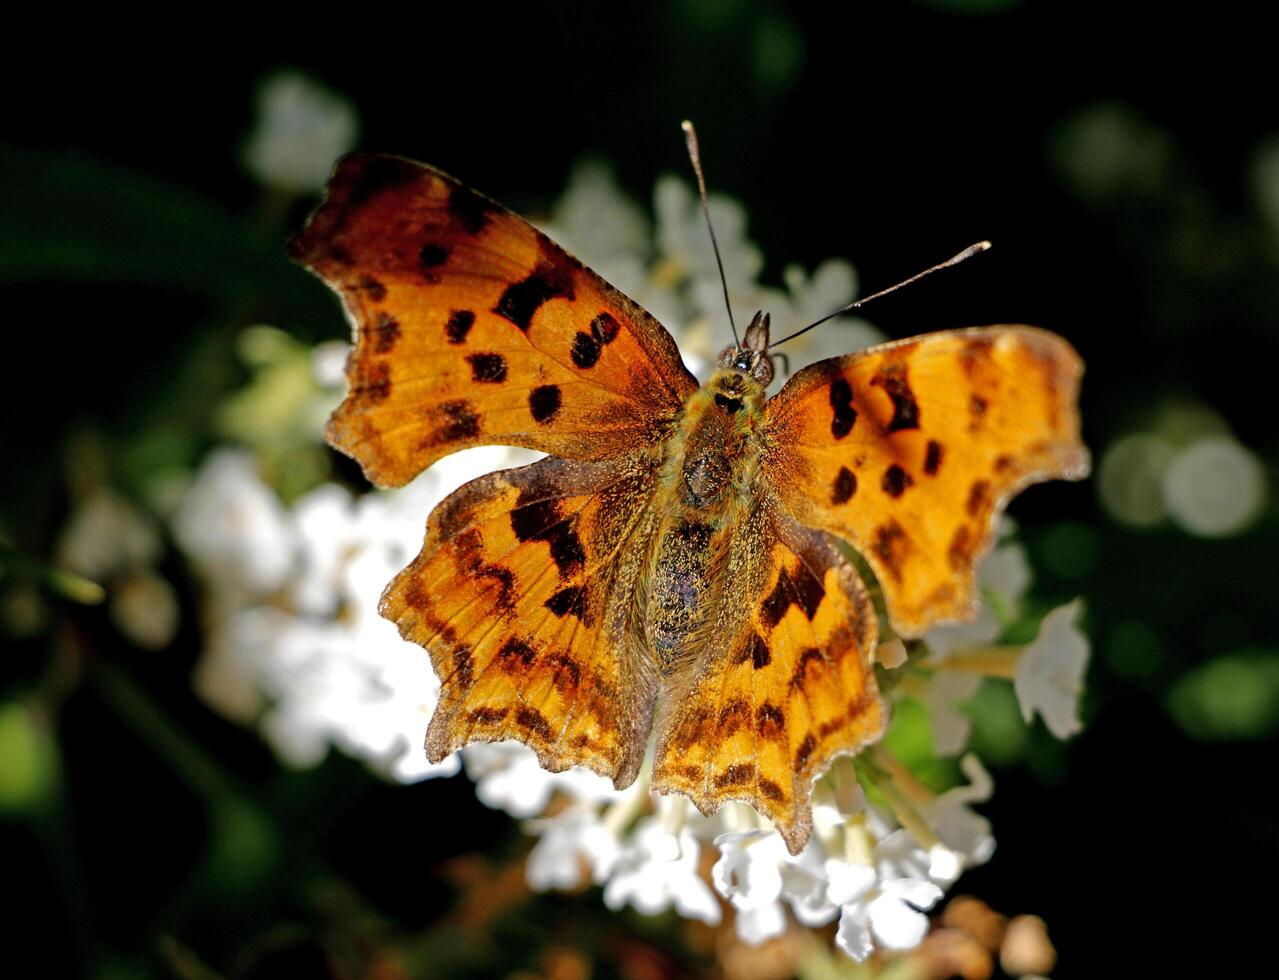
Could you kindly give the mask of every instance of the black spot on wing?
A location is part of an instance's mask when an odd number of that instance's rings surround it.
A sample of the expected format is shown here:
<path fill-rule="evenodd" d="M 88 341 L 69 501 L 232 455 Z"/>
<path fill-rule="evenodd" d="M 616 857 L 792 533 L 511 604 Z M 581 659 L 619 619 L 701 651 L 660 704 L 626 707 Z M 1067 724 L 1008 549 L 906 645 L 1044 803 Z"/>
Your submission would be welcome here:
<path fill-rule="evenodd" d="M 769 630 L 775 627 L 792 605 L 798 606 L 809 620 L 812 620 L 825 594 L 824 586 L 816 577 L 802 570 L 797 577 L 792 578 L 783 566 L 773 590 L 761 603 L 760 614 L 761 620 Z"/>
<path fill-rule="evenodd" d="M 461 185 L 454 185 L 450 193 L 448 209 L 454 221 L 468 233 L 476 236 L 487 226 L 493 209 L 491 204 L 475 192 Z"/>
<path fill-rule="evenodd" d="M 463 343 L 474 323 L 476 318 L 474 312 L 467 310 L 454 310 L 445 325 L 446 336 L 450 344 L 457 345 Z"/>
<path fill-rule="evenodd" d="M 429 243 L 421 247 L 419 254 L 419 264 L 428 282 L 436 283 L 440 280 L 436 270 L 447 261 L 449 253 L 446 249 L 437 244 Z"/>
<path fill-rule="evenodd" d="M 579 585 L 562 587 L 545 602 L 545 607 L 560 618 L 571 615 L 582 621 L 586 621 L 587 601 L 587 593 L 584 587 Z"/>
<path fill-rule="evenodd" d="M 528 277 L 507 287 L 493 311 L 513 323 L 523 331 L 527 332 L 536 311 L 545 303 L 554 298 L 573 299 L 574 293 L 571 278 L 567 269 L 557 267 L 543 260 Z"/>
<path fill-rule="evenodd" d="M 529 396 L 529 408 L 534 419 L 539 423 L 546 424 L 553 420 L 561 408 L 561 392 L 559 387 L 555 385 L 542 385 L 533 389 Z"/>
<path fill-rule="evenodd" d="M 556 565 L 562 580 L 581 569 L 585 561 L 585 553 L 581 542 L 569 519 L 563 517 L 555 500 L 550 499 L 523 501 L 527 488 L 512 510 L 510 519 L 513 532 L 521 542 L 534 541 L 544 541 L 549 544 L 552 558 Z"/>
<path fill-rule="evenodd" d="M 852 392 L 848 380 L 842 377 L 837 377 L 831 382 L 829 392 L 829 399 L 832 410 L 831 433 L 837 439 L 842 439 L 850 432 L 857 418 L 857 413 L 852 406 Z"/>
<path fill-rule="evenodd" d="M 441 423 L 434 434 L 438 442 L 460 441 L 476 437 L 479 433 L 479 418 L 468 401 L 462 400 L 455 400 L 439 404 L 439 412 L 442 417 Z"/>
<path fill-rule="evenodd" d="M 354 288 L 364 292 L 369 299 L 374 302 L 383 302 L 387 295 L 386 287 L 381 281 L 370 275 L 363 275 Z"/>
<path fill-rule="evenodd" d="M 894 463 L 888 467 L 883 476 L 881 485 L 884 492 L 894 498 L 899 498 L 914 482 L 911 476 L 899 465 Z"/>
<path fill-rule="evenodd" d="M 734 659 L 734 664 L 752 663 L 754 669 L 761 669 L 771 663 L 771 654 L 764 640 L 757 633 L 752 632 L 750 640 L 742 651 Z"/>
<path fill-rule="evenodd" d="M 504 358 L 501 354 L 493 353 L 478 353 L 467 356 L 467 360 L 471 365 L 473 381 L 483 383 L 500 383 L 506 380 L 507 372 L 507 366 Z"/>
<path fill-rule="evenodd" d="M 892 402 L 893 408 L 893 415 L 887 426 L 887 432 L 915 429 L 920 428 L 920 416 L 918 404 L 908 381 L 905 365 L 897 364 L 889 366 L 872 380 L 872 384 L 882 387 Z"/>
<path fill-rule="evenodd" d="M 966 503 L 966 510 L 970 517 L 976 517 L 980 515 L 990 499 L 990 486 L 987 480 L 977 480 L 971 485 L 969 496 Z"/>
<path fill-rule="evenodd" d="M 380 354 L 388 353 L 394 348 L 401 334 L 400 325 L 395 318 L 384 312 L 379 312 L 373 327 L 374 343 L 375 351 Z"/>
<path fill-rule="evenodd" d="M 516 709 L 515 719 L 516 723 L 545 740 L 552 738 L 553 732 L 545 717 L 536 709 L 526 706 L 522 706 Z"/>
<path fill-rule="evenodd" d="M 911 547 L 910 540 L 901 524 L 894 519 L 891 519 L 876 529 L 872 548 L 873 552 L 894 579 L 900 581 L 902 561 Z"/>
<path fill-rule="evenodd" d="M 620 330 L 620 326 L 617 320 L 610 314 L 606 312 L 601 312 L 592 321 L 590 325 L 590 331 L 593 338 L 601 345 L 606 345 L 615 339 Z"/>
<path fill-rule="evenodd" d="M 570 352 L 572 360 L 578 367 L 590 369 L 598 362 L 601 350 L 601 344 L 590 334 L 579 331 L 574 337 Z"/>
<path fill-rule="evenodd" d="M 857 486 L 857 480 L 855 474 L 845 467 L 841 467 L 833 483 L 831 499 L 833 505 L 841 505 L 851 499 L 856 492 Z"/>
<path fill-rule="evenodd" d="M 782 733 L 785 726 L 785 719 L 784 712 L 778 707 L 770 702 L 764 702 L 758 709 L 756 715 L 756 730 L 762 735 L 766 737 Z"/>
<path fill-rule="evenodd" d="M 792 686 L 803 689 L 806 679 L 806 675 L 809 665 L 815 663 L 825 663 L 825 658 L 821 651 L 815 648 L 807 648 L 801 652 L 797 662 L 790 682 Z"/>
<path fill-rule="evenodd" d="M 508 662 L 517 661 L 524 667 L 530 667 L 537 658 L 537 650 L 522 639 L 514 637 L 507 640 L 499 650 L 497 655 L 500 660 Z"/>
<path fill-rule="evenodd" d="M 930 440 L 927 445 L 924 466 L 924 471 L 928 476 L 935 476 L 939 469 L 943 458 L 944 452 L 942 445 L 937 440 Z"/>

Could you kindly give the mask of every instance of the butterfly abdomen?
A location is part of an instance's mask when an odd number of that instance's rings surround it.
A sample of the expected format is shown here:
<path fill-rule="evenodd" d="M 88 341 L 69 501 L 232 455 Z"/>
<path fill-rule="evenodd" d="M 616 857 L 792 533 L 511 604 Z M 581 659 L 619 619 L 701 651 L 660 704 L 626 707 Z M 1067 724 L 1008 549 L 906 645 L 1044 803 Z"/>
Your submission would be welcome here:
<path fill-rule="evenodd" d="M 721 371 L 704 387 L 689 398 L 676 433 L 668 444 L 664 469 L 665 515 L 651 559 L 645 618 L 645 631 L 662 673 L 674 671 L 687 655 L 700 649 L 720 598 L 726 557 L 736 529 L 748 507 L 759 455 L 758 422 L 762 417 L 763 389 L 758 383 L 733 371 Z"/>

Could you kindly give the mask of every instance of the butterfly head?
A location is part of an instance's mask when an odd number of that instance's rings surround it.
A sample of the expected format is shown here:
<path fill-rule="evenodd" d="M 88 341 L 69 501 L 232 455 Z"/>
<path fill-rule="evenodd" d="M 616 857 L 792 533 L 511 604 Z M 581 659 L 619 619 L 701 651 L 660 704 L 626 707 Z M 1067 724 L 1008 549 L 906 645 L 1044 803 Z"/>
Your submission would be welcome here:
<path fill-rule="evenodd" d="M 751 377 L 765 387 L 772 381 L 774 374 L 773 365 L 768 352 L 770 323 L 770 315 L 759 310 L 753 318 L 741 343 L 727 346 L 720 352 L 717 367 Z"/>

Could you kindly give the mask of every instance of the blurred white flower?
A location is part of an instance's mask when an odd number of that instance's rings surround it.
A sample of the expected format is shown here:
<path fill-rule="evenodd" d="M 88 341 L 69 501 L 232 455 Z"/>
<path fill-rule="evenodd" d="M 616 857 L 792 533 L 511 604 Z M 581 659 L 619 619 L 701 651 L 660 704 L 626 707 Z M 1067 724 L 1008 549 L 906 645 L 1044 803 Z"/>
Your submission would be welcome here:
<path fill-rule="evenodd" d="M 598 809 L 594 806 L 578 804 L 551 818 L 530 822 L 528 829 L 539 835 L 539 839 L 530 852 L 526 867 L 526 879 L 530 887 L 537 891 L 575 888 L 586 878 L 598 883 L 606 882 L 622 855 L 622 846 L 616 834 L 601 821 Z"/>
<path fill-rule="evenodd" d="M 916 948 L 927 933 L 929 922 L 923 911 L 931 908 L 944 894 L 939 887 L 926 879 L 918 878 L 880 879 L 876 887 L 874 871 L 868 868 L 860 889 L 848 895 L 843 903 L 836 938 L 837 945 L 856 961 L 865 960 L 873 951 L 876 944 L 885 949 L 903 951 Z"/>
<path fill-rule="evenodd" d="M 1203 537 L 1220 537 L 1240 533 L 1262 512 L 1266 496 L 1266 481 L 1264 467 L 1253 453 L 1229 436 L 1215 435 L 1195 441 L 1175 455 L 1168 465 L 1162 480 L 1163 500 L 1168 513 L 1186 531 Z"/>
<path fill-rule="evenodd" d="M 301 73 L 283 70 L 263 80 L 258 93 L 258 117 L 244 149 L 244 163 L 249 172 L 264 185 L 295 194 L 318 191 L 323 187 L 337 158 L 354 147 L 358 132 L 358 116 L 350 102 Z"/>
<path fill-rule="evenodd" d="M 679 178 L 668 176 L 659 179 L 655 190 L 656 232 L 658 252 L 662 260 L 682 268 L 693 282 L 713 282 L 719 303 L 707 302 L 701 313 L 724 316 L 721 284 L 714 252 L 698 195 L 690 184 Z M 746 211 L 739 202 L 716 194 L 710 194 L 708 200 L 710 215 L 714 226 L 730 294 L 747 293 L 755 289 L 755 280 L 764 265 L 759 248 L 746 236 L 747 224 Z"/>
<path fill-rule="evenodd" d="M 958 707 L 976 695 L 983 680 L 981 674 L 946 669 L 942 667 L 928 679 L 922 691 L 922 699 L 927 707 L 932 727 L 934 753 L 941 758 L 957 755 L 967 744 L 972 725 L 971 718 Z"/>
<path fill-rule="evenodd" d="M 930 662 L 941 663 L 954 651 L 965 648 L 982 646 L 994 642 L 1003 630 L 1000 612 L 1012 619 L 1019 614 L 1021 600 L 1031 583 L 1032 577 L 1024 548 L 1016 541 L 1003 540 L 980 560 L 977 567 L 977 585 L 982 598 L 975 618 L 968 622 L 952 623 L 936 627 L 927 632 L 925 640 L 930 652 Z M 1005 537 L 1001 523 L 999 538 Z"/>
<path fill-rule="evenodd" d="M 611 166 L 600 161 L 585 161 L 574 168 L 565 192 L 555 204 L 550 222 L 543 230 L 571 253 L 582 258 L 608 282 L 638 301 L 645 288 L 646 271 L 653 251 L 649 218 L 640 206 L 621 191 L 617 184 Z"/>
<path fill-rule="evenodd" d="M 713 840 L 722 855 L 712 868 L 712 879 L 716 890 L 731 902 L 736 911 L 735 925 L 739 938 L 752 945 L 760 944 L 785 930 L 785 916 L 781 900 L 783 889 L 782 869 L 790 858 L 780 834 L 772 831 L 754 830 L 720 835 Z"/>
<path fill-rule="evenodd" d="M 476 793 L 481 802 L 494 809 L 500 809 L 517 818 L 533 817 L 544 811 L 554 792 L 558 790 L 581 802 L 602 802 L 611 800 L 620 795 L 609 780 L 585 768 L 575 767 L 560 773 L 551 773 L 541 768 L 534 752 L 522 743 L 510 741 L 495 743 L 474 743 L 461 750 L 468 776 L 476 783 Z"/>
<path fill-rule="evenodd" d="M 649 817 L 639 821 L 604 890 L 604 902 L 610 909 L 617 910 L 628 904 L 645 915 L 655 915 L 673 906 L 681 915 L 715 925 L 721 920 L 721 909 L 710 888 L 698 873 L 699 844 L 687 826 L 674 831 L 668 829 L 662 819 Z"/>
<path fill-rule="evenodd" d="M 1043 620 L 1036 640 L 1024 649 L 1018 660 L 1013 686 L 1025 720 L 1029 722 L 1035 712 L 1039 713 L 1052 734 L 1060 739 L 1068 738 L 1081 730 L 1077 702 L 1083 686 L 1083 678 L 1089 654 L 1089 641 L 1078 625 L 1083 611 L 1083 600 L 1077 599 L 1051 611 Z"/>
<path fill-rule="evenodd" d="M 178 543 L 205 575 L 212 589 L 238 596 L 261 595 L 281 587 L 294 562 L 294 539 L 284 505 L 260 478 L 249 452 L 219 448 L 208 456 L 173 518 L 173 530 Z"/>
<path fill-rule="evenodd" d="M 969 784 L 952 787 L 921 807 L 921 813 L 945 846 L 962 858 L 962 867 L 955 869 L 955 875 L 937 873 L 941 870 L 933 861 L 930 875 L 933 879 L 947 884 L 959 875 L 957 871 L 985 863 L 994 855 L 995 843 L 989 821 L 969 808 L 971 804 L 986 802 L 993 794 L 994 782 L 977 756 L 968 753 L 960 762 L 961 770 L 969 780 Z"/>
<path fill-rule="evenodd" d="M 90 579 L 101 581 L 132 565 L 146 565 L 156 560 L 161 550 L 159 535 L 153 524 L 131 504 L 112 490 L 103 487 L 95 490 L 76 508 L 59 536 L 55 559 L 60 566 Z"/>
<path fill-rule="evenodd" d="M 108 613 L 115 627 L 134 644 L 146 650 L 158 650 L 168 645 L 177 631 L 180 615 L 178 600 L 172 586 L 153 569 L 163 550 L 159 533 L 154 521 L 109 488 L 98 487 L 75 509 L 58 539 L 55 564 L 104 585 L 108 596 Z"/>

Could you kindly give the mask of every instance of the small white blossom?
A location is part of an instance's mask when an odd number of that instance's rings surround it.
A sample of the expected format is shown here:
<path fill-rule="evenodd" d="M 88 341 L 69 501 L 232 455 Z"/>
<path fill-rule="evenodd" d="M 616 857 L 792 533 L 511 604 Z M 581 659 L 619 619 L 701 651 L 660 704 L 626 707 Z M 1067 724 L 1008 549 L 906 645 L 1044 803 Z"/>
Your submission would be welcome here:
<path fill-rule="evenodd" d="M 476 782 L 476 796 L 487 806 L 504 811 L 517 818 L 530 818 L 544 811 L 555 791 L 561 791 L 579 801 L 609 801 L 620 795 L 609 780 L 583 767 L 575 767 L 560 773 L 551 773 L 541 768 L 534 752 L 522 743 L 508 741 L 495 743 L 474 743 L 464 748 L 461 754 L 469 777 Z"/>
<path fill-rule="evenodd" d="M 1032 577 L 1024 548 L 1015 541 L 1002 541 L 980 560 L 976 570 L 978 587 L 985 600 L 981 602 L 976 616 L 972 621 L 948 624 L 930 629 L 925 638 L 933 662 L 942 662 L 951 652 L 968 647 L 982 646 L 994 642 L 1004 629 L 998 612 L 989 600 L 993 599 L 1012 617 L 1018 615 L 1021 600 L 1031 583 Z M 1003 537 L 1002 523 L 999 535 Z"/>
<path fill-rule="evenodd" d="M 731 902 L 736 910 L 735 925 L 739 938 L 753 946 L 782 933 L 785 927 L 784 910 L 780 900 L 783 893 L 782 870 L 789 856 L 780 835 L 772 831 L 755 830 L 746 832 L 721 834 L 713 840 L 722 855 L 712 868 L 712 879 L 716 890 Z"/>
<path fill-rule="evenodd" d="M 721 920 L 721 909 L 709 887 L 698 874 L 699 844 L 687 826 L 673 833 L 658 818 L 644 818 L 638 824 L 604 890 L 604 901 L 609 908 L 616 910 L 628 905 L 647 915 L 655 915 L 673 906 L 682 915 L 715 925 Z"/>
<path fill-rule="evenodd" d="M 313 192 L 323 187 L 336 159 L 355 145 L 358 129 L 358 116 L 349 102 L 300 73 L 285 70 L 266 79 L 259 90 L 257 123 L 245 146 L 244 165 L 262 184 L 291 193 Z"/>
<path fill-rule="evenodd" d="M 967 743 L 971 730 L 971 718 L 957 707 L 975 696 L 983 680 L 979 674 L 943 669 L 931 675 L 924 689 L 923 699 L 927 707 L 932 727 L 934 753 L 940 757 L 954 756 L 961 752 Z"/>
<path fill-rule="evenodd" d="M 649 218 L 643 210 L 618 187 L 611 167 L 599 161 L 587 161 L 574 168 L 565 192 L 553 208 L 551 222 L 543 229 L 571 253 L 587 260 L 591 268 L 624 293 L 639 301 L 646 288 L 646 274 L 652 250 Z"/>
<path fill-rule="evenodd" d="M 622 845 L 615 833 L 602 823 L 597 807 L 577 805 L 550 819 L 530 822 L 529 829 L 539 834 L 539 839 L 529 855 L 526 867 L 526 879 L 530 887 L 537 891 L 574 888 L 581 884 L 585 875 L 598 884 L 606 881 L 621 857 Z"/>
<path fill-rule="evenodd" d="M 249 452 L 220 448 L 209 455 L 179 507 L 172 524 L 179 545 L 205 573 L 212 588 L 237 595 L 260 595 L 281 587 L 294 562 L 294 538 L 284 506 L 271 489 L 260 479 Z"/>
<path fill-rule="evenodd" d="M 1017 664 L 1014 687 L 1025 720 L 1029 722 L 1037 711 L 1053 735 L 1060 739 L 1068 738 L 1081 730 L 1077 704 L 1089 655 L 1089 642 L 1078 623 L 1083 611 L 1082 600 L 1077 599 L 1051 611 L 1042 621 L 1038 637 L 1022 653 Z"/>
<path fill-rule="evenodd" d="M 946 669 L 946 660 L 953 654 L 968 648 L 985 646 L 997 640 L 1004 629 L 996 604 L 1008 615 L 1017 616 L 1022 598 L 1031 583 L 1031 575 L 1024 549 L 1014 541 L 1004 540 L 981 560 L 977 568 L 978 585 L 984 598 L 974 620 L 935 627 L 926 633 L 925 640 L 929 653 L 925 663 L 935 668 L 922 693 L 932 723 L 934 752 L 941 757 L 957 755 L 966 746 L 971 729 L 971 719 L 956 707 L 974 696 L 981 684 L 981 676 L 975 673 Z M 1004 519 L 999 532 L 1001 539 L 1008 521 Z"/>
<path fill-rule="evenodd" d="M 930 881 L 920 878 L 879 880 L 878 886 L 872 890 L 868 884 L 865 891 L 844 903 L 836 936 L 836 944 L 855 960 L 864 961 L 877 945 L 885 949 L 903 951 L 916 948 L 927 933 L 929 922 L 921 910 L 930 909 L 943 895 L 942 890 Z"/>
<path fill-rule="evenodd" d="M 986 863 L 994 853 L 995 843 L 989 821 L 969 808 L 971 804 L 988 801 L 993 792 L 994 783 L 976 755 L 968 754 L 960 762 L 961 769 L 969 780 L 969 784 L 952 787 L 921 808 L 922 814 L 942 842 L 962 858 L 962 869 Z M 936 880 L 949 882 L 953 877 L 934 873 L 929 875 Z"/>

